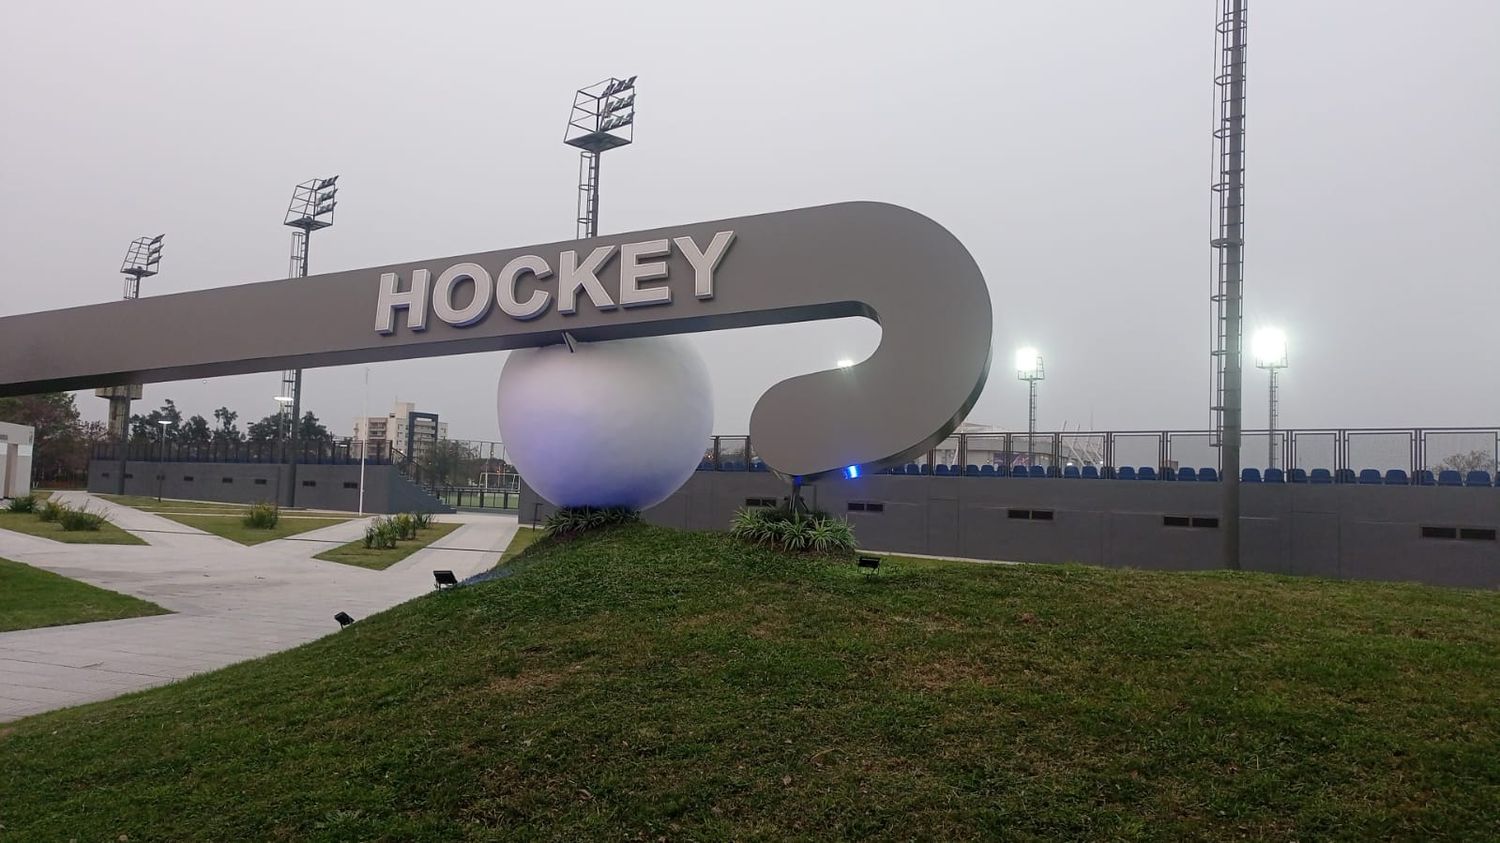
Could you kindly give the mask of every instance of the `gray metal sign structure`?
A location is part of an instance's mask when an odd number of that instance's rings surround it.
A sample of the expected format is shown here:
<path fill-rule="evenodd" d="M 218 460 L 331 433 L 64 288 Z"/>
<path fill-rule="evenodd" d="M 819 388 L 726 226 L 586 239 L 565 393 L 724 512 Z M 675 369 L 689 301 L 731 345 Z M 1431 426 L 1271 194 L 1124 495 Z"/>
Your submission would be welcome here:
<path fill-rule="evenodd" d="M 791 378 L 771 386 L 754 407 L 749 432 L 757 454 L 777 473 L 809 481 L 856 466 L 870 470 L 924 453 L 954 430 L 972 407 L 986 382 L 991 356 L 992 316 L 988 288 L 973 258 L 952 234 L 925 216 L 887 204 L 855 202 L 546 244 L 0 318 L 0 396 L 540 346 L 573 339 L 598 341 L 860 316 L 879 322 L 882 338 L 872 357 L 856 365 Z"/>

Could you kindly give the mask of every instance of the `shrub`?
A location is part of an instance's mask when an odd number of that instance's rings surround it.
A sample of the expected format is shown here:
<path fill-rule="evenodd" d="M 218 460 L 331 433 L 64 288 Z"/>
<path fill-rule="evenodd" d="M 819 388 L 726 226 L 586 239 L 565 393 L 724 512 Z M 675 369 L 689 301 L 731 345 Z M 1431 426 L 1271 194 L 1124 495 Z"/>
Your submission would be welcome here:
<path fill-rule="evenodd" d="M 856 546 L 852 527 L 845 521 L 821 512 L 805 512 L 795 513 L 783 508 L 745 508 L 737 511 L 731 522 L 730 531 L 735 537 L 792 551 L 814 550 L 820 552 L 852 551 Z"/>
<path fill-rule="evenodd" d="M 40 508 L 36 510 L 39 520 L 50 523 L 59 521 L 62 514 L 69 509 L 65 504 L 55 501 L 49 499 L 41 502 Z"/>
<path fill-rule="evenodd" d="M 639 511 L 625 507 L 570 507 L 561 509 L 548 518 L 544 526 L 545 533 L 549 536 L 568 535 L 615 525 L 632 523 L 640 520 Z"/>
<path fill-rule="evenodd" d="M 34 495 L 27 495 L 13 498 L 8 502 L 7 511 L 14 513 L 30 513 L 35 511 L 37 506 L 37 500 Z"/>
<path fill-rule="evenodd" d="M 399 534 L 391 518 L 383 517 L 377 517 L 371 523 L 367 525 L 363 539 L 363 546 L 367 549 L 395 549 Z"/>
<path fill-rule="evenodd" d="M 432 513 L 428 512 L 413 512 L 410 517 L 415 521 L 416 530 L 424 530 L 430 527 L 432 520 Z"/>
<path fill-rule="evenodd" d="M 273 529 L 279 522 L 279 508 L 274 502 L 258 502 L 251 505 L 241 520 L 246 527 L 257 529 Z"/>
<path fill-rule="evenodd" d="M 57 520 L 64 531 L 98 531 L 105 520 L 103 516 L 97 513 L 89 511 L 86 506 L 76 509 L 64 506 Z"/>
<path fill-rule="evenodd" d="M 390 520 L 391 526 L 399 540 L 408 540 L 415 539 L 418 527 L 416 520 L 412 514 L 403 513 L 393 516 Z"/>

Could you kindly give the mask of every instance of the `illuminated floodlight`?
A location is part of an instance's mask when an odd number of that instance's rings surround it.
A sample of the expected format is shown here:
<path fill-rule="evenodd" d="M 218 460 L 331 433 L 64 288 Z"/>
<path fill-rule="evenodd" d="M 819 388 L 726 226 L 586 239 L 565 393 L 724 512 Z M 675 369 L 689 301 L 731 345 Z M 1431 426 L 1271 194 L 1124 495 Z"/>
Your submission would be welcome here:
<path fill-rule="evenodd" d="M 851 465 L 845 468 L 845 476 L 849 479 L 857 479 L 860 475 L 860 470 L 858 465 Z"/>
<path fill-rule="evenodd" d="M 1257 367 L 1265 369 L 1285 368 L 1288 364 L 1287 345 L 1287 337 L 1281 329 L 1270 327 L 1258 329 L 1252 339 L 1252 353 Z"/>
<path fill-rule="evenodd" d="M 848 368 L 854 366 L 854 360 L 847 358 L 842 358 L 837 361 L 837 366 L 840 368 Z"/>
<path fill-rule="evenodd" d="M 1017 350 L 1015 356 L 1015 363 L 1018 379 L 1032 381 L 1044 379 L 1044 369 L 1042 357 L 1035 347 L 1026 346 Z"/>
<path fill-rule="evenodd" d="M 274 397 L 275 401 L 281 404 L 289 404 L 293 402 L 293 397 L 285 395 L 278 395 Z"/>

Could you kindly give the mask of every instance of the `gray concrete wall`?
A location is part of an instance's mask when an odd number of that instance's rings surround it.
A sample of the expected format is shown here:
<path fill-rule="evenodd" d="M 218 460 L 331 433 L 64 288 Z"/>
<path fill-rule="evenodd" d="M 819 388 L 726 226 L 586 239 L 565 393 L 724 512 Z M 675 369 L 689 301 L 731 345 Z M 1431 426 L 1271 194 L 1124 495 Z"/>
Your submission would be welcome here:
<path fill-rule="evenodd" d="M 89 490 L 93 492 L 238 503 L 273 500 L 285 506 L 291 499 L 292 478 L 290 466 L 280 464 L 159 462 L 139 461 L 124 462 L 95 460 L 89 466 Z M 296 505 L 302 508 L 358 511 L 360 466 L 306 464 L 297 466 Z M 441 504 L 405 479 L 394 465 L 366 466 L 364 510 L 370 513 L 388 513 L 408 511 L 440 511 Z"/>
<path fill-rule="evenodd" d="M 0 421 L 0 498 L 22 497 L 30 494 L 34 439 L 34 428 L 27 426 Z"/>
<path fill-rule="evenodd" d="M 1163 518 L 1217 519 L 1219 485 L 1210 483 L 873 475 L 852 480 L 825 481 L 806 487 L 805 496 L 815 507 L 850 519 L 861 545 L 878 551 L 1014 561 L 1085 564 L 1167 570 L 1220 568 L 1220 537 L 1216 526 L 1167 526 Z M 1474 540 L 1423 538 L 1423 526 L 1495 530 L 1500 527 L 1500 488 L 1245 484 L 1243 488 L 1242 561 L 1248 570 L 1354 579 L 1404 580 L 1456 586 L 1500 588 L 1500 542 L 1482 538 Z M 679 492 L 644 515 L 652 523 L 692 530 L 722 530 L 747 498 L 783 498 L 789 488 L 771 474 L 699 471 Z M 552 511 L 523 482 L 520 509 L 522 519 L 543 518 Z M 884 508 L 878 513 L 849 511 L 849 502 L 875 502 Z M 1051 513 L 1050 520 L 1014 517 L 1011 511 Z"/>

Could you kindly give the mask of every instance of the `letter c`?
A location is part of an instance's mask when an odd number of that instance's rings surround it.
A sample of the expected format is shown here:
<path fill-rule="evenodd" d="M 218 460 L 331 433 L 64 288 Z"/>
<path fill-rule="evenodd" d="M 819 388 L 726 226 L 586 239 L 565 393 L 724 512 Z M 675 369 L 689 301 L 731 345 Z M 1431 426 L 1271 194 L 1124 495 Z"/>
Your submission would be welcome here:
<path fill-rule="evenodd" d="M 528 272 L 540 281 L 552 275 L 551 266 L 542 258 L 535 255 L 523 255 L 508 262 L 496 277 L 496 294 L 501 310 L 513 318 L 525 321 L 541 316 L 549 306 L 551 295 L 544 290 L 535 290 L 524 303 L 516 300 L 516 287 L 521 274 Z"/>

